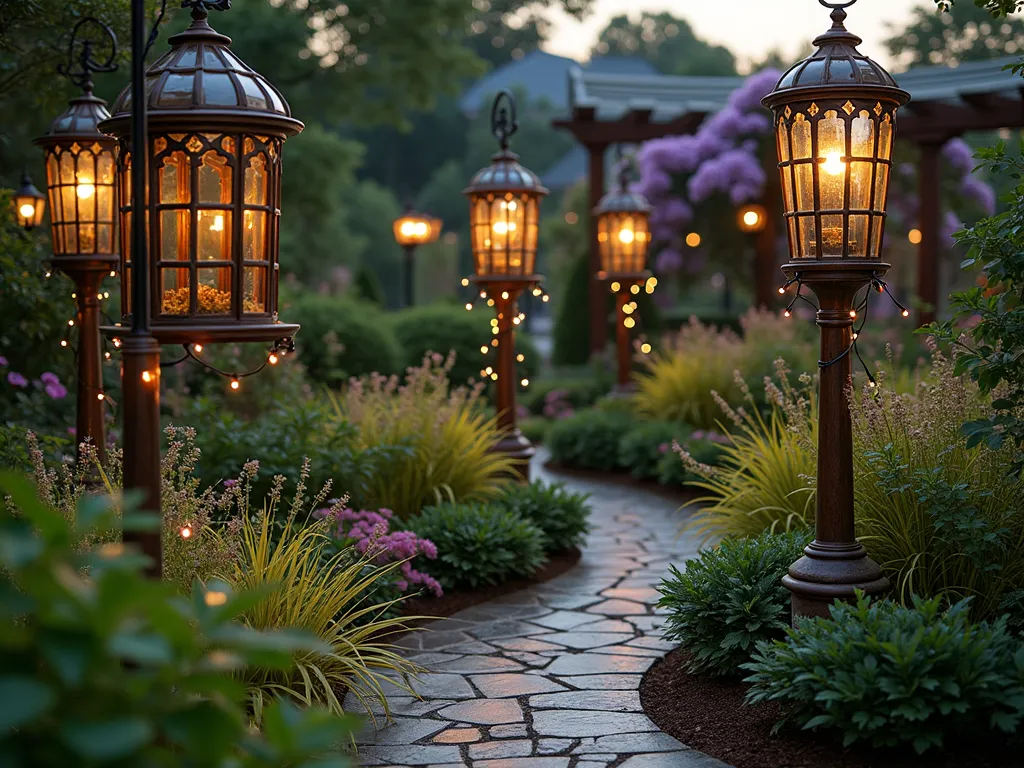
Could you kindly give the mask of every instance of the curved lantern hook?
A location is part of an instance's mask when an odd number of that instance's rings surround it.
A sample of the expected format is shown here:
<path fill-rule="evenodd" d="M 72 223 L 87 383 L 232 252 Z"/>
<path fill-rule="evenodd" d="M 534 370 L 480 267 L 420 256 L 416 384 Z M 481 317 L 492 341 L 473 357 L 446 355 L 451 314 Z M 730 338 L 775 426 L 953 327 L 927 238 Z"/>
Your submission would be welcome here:
<path fill-rule="evenodd" d="M 516 133 L 519 127 L 514 96 L 508 89 L 503 89 L 496 94 L 491 113 L 491 132 L 499 142 L 502 151 L 508 151 L 510 137 Z M 502 103 L 507 101 L 507 105 Z"/>
<path fill-rule="evenodd" d="M 855 4 L 858 0 L 848 0 L 845 2 L 830 2 L 827 0 L 819 0 L 819 3 L 823 6 L 835 10 L 841 10 L 850 7 Z"/>
<path fill-rule="evenodd" d="M 117 41 L 116 36 L 110 26 L 93 17 L 84 17 L 78 21 L 72 29 L 68 44 L 68 60 L 66 65 L 62 64 L 58 66 L 58 72 L 66 77 L 74 84 L 88 92 L 93 90 L 92 73 L 97 72 L 104 73 L 116 71 Z M 109 54 L 102 60 L 95 59 L 96 41 L 89 37 L 78 38 L 82 30 L 90 25 L 100 30 L 109 44 Z"/>

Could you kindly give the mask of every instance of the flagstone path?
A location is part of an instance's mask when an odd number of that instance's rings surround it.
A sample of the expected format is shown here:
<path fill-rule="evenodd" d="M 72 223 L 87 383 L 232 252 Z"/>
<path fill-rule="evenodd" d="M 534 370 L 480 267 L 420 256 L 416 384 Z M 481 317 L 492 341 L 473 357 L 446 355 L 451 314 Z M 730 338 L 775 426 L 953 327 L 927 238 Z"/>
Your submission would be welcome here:
<path fill-rule="evenodd" d="M 565 481 L 570 488 L 591 493 L 593 527 L 578 565 L 559 577 L 432 623 L 404 640 L 408 656 L 431 671 L 412 685 L 422 700 L 397 690 L 389 700 L 394 722 L 376 731 L 369 725 L 359 739 L 359 756 L 363 766 L 415 766 L 501 768 L 729 768 L 725 763 L 687 747 L 663 732 L 643 714 L 638 692 L 643 673 L 674 645 L 661 639 L 656 590 L 670 563 L 680 563 L 697 552 L 696 538 L 676 535 L 682 518 L 675 503 L 655 494 L 618 485 L 556 476 L 543 470 L 537 456 L 534 478 Z"/>

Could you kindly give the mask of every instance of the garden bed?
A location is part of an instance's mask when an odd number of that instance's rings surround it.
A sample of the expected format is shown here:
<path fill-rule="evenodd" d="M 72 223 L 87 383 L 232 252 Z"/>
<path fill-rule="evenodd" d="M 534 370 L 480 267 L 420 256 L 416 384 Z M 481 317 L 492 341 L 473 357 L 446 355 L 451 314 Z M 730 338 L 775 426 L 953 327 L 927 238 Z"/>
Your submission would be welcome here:
<path fill-rule="evenodd" d="M 531 577 L 526 579 L 515 579 L 496 585 L 483 586 L 472 589 L 446 590 L 443 596 L 439 598 L 426 595 L 411 598 L 402 603 L 401 615 L 410 616 L 429 616 L 433 618 L 446 618 L 460 611 L 528 587 L 545 582 L 565 573 L 577 564 L 581 556 L 580 550 L 576 547 L 549 555 L 548 561 Z"/>
<path fill-rule="evenodd" d="M 734 678 L 715 678 L 689 674 L 684 670 L 685 651 L 677 649 L 650 668 L 642 680 L 640 692 L 643 710 L 660 728 L 685 744 L 738 768 L 921 768 L 1008 768 L 1021 765 L 1019 750 L 1015 752 L 998 736 L 986 734 L 984 744 L 948 744 L 940 750 L 931 750 L 923 756 L 903 751 L 880 753 L 867 748 L 843 749 L 834 734 L 804 732 L 789 728 L 773 736 L 770 729 L 781 717 L 781 708 L 775 703 L 752 705 L 743 704 L 747 685 Z"/>

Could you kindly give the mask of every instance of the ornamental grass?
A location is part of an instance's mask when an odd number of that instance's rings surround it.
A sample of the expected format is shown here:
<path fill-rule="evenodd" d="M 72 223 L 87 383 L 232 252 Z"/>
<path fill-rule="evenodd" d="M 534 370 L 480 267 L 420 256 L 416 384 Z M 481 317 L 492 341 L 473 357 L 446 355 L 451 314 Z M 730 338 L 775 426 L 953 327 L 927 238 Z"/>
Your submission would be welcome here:
<path fill-rule="evenodd" d="M 307 505 L 305 497 L 305 481 L 308 476 L 308 464 L 303 469 L 297 491 L 282 521 L 277 519 L 284 477 L 275 478 L 275 486 L 263 508 L 253 513 L 241 507 L 240 554 L 229 580 L 236 590 L 261 596 L 247 606 L 238 619 L 255 630 L 296 629 L 308 631 L 330 646 L 330 652 L 315 651 L 296 654 L 292 668 L 284 671 L 252 666 L 244 674 L 251 696 L 254 719 L 259 722 L 266 707 L 276 698 L 289 699 L 306 706 L 317 705 L 341 715 L 345 693 L 352 692 L 371 716 L 375 705 L 391 718 L 385 685 L 393 685 L 410 695 L 414 695 L 406 679 L 424 670 L 401 657 L 392 641 L 410 629 L 405 622 L 422 617 L 389 617 L 385 615 L 397 601 L 371 602 L 374 582 L 388 577 L 404 560 L 380 567 L 373 564 L 374 550 L 361 554 L 352 546 L 330 555 L 325 552 L 331 542 L 326 518 L 303 525 L 297 521 L 321 504 L 329 491 L 329 484 Z M 243 505 L 249 494 L 244 487 L 236 495 Z M 334 507 L 339 510 L 346 500 L 341 500 Z"/>
<path fill-rule="evenodd" d="M 766 311 L 752 310 L 741 318 L 742 336 L 728 329 L 721 330 L 701 324 L 695 317 L 660 349 L 639 359 L 643 369 L 636 377 L 638 391 L 634 400 L 640 413 L 652 419 L 683 422 L 697 429 L 713 430 L 721 417 L 718 401 L 723 400 L 731 406 L 741 405 L 747 396 L 743 381 L 734 375 L 737 370 L 743 371 L 746 382 L 759 382 L 762 376 L 771 374 L 774 360 L 785 351 L 799 372 L 814 370 L 814 351 L 804 326 Z"/>
<path fill-rule="evenodd" d="M 424 506 L 445 501 L 462 502 L 484 501 L 495 496 L 514 475 L 514 464 L 505 454 L 492 451 L 501 436 L 496 417 L 487 416 L 481 398 L 483 387 L 452 387 L 448 377 L 455 358 L 427 355 L 420 366 L 409 368 L 404 383 L 397 376 L 387 377 L 376 374 L 352 381 L 343 393 L 330 396 L 337 415 L 356 428 L 358 447 L 367 450 L 387 445 L 363 491 L 365 506 L 391 509 L 402 520 L 417 514 Z"/>

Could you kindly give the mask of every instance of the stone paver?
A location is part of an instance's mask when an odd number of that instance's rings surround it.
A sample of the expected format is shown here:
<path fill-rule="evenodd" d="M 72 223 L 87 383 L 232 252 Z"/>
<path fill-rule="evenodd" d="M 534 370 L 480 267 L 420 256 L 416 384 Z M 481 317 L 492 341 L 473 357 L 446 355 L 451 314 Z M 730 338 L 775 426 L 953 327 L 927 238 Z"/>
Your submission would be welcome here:
<path fill-rule="evenodd" d="M 690 748 L 660 730 L 641 710 L 639 688 L 644 671 L 674 646 L 660 637 L 664 622 L 656 588 L 670 563 L 680 564 L 697 553 L 698 539 L 677 534 L 681 520 L 674 502 L 648 492 L 614 484 L 559 477 L 573 490 L 591 493 L 593 527 L 578 565 L 555 579 L 466 610 L 401 639 L 406 655 L 430 671 L 410 684 L 418 699 L 396 686 L 389 697 L 393 720 L 386 724 L 380 707 L 372 709 L 379 731 L 368 725 L 360 735 L 359 757 L 364 766 L 468 768 L 730 768 L 726 764 Z M 535 460 L 534 477 L 550 481 L 555 478 L 541 468 L 543 450 Z M 359 703 L 349 696 L 345 708 L 359 712 Z"/>

